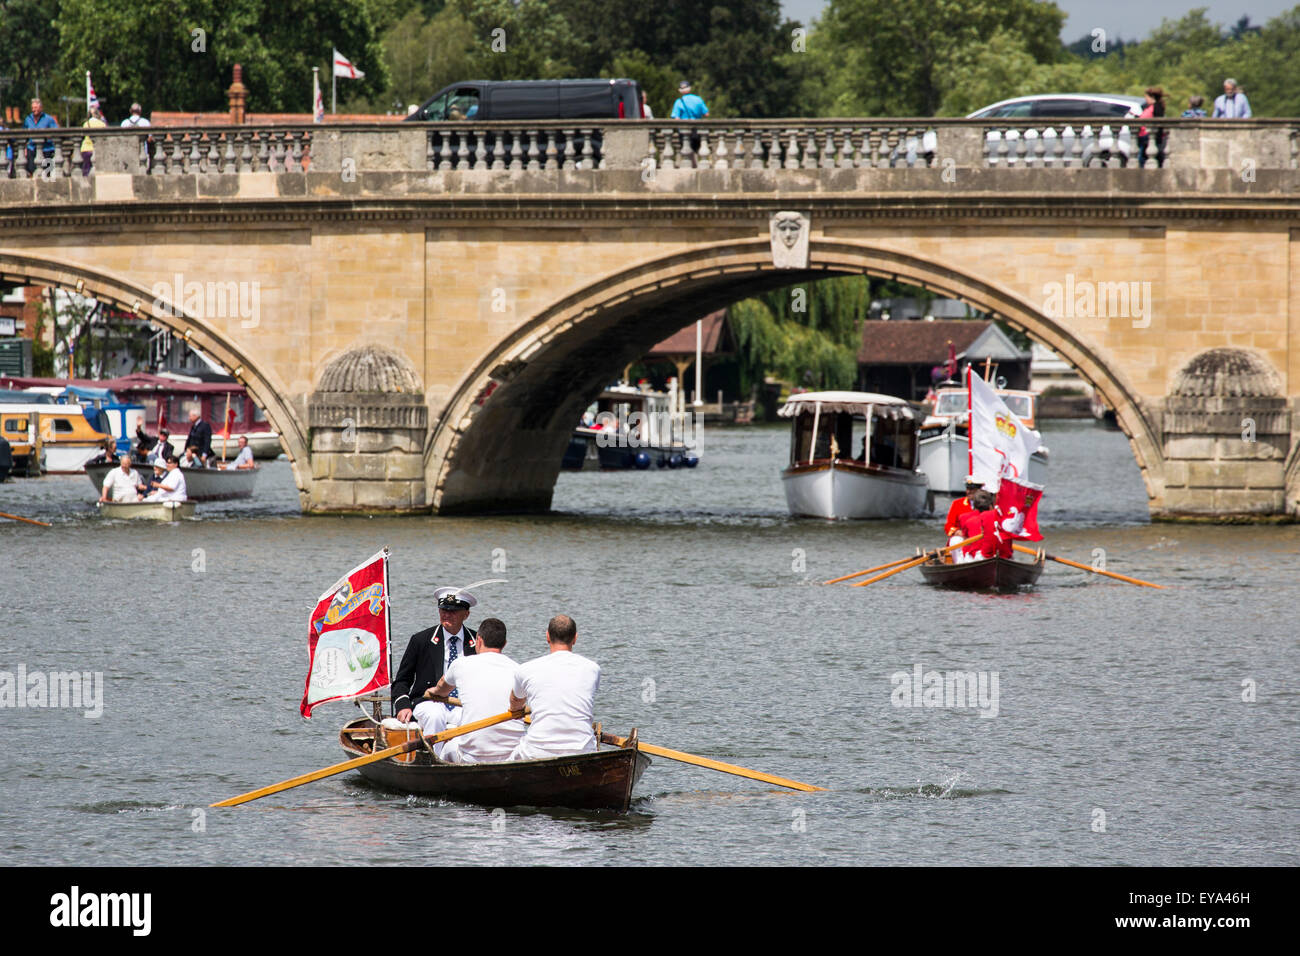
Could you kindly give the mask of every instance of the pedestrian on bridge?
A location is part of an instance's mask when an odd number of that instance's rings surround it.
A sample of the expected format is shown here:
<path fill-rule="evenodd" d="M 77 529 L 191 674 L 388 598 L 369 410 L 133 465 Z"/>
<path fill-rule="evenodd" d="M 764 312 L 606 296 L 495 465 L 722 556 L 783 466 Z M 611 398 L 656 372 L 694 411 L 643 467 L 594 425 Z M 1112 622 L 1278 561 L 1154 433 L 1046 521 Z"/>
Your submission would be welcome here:
<path fill-rule="evenodd" d="M 692 93 L 689 81 L 683 79 L 679 84 L 679 96 L 673 105 L 670 118 L 682 120 L 698 120 L 707 117 L 709 112 L 707 106 L 701 97 Z M 701 139 L 698 134 L 693 134 L 688 137 L 690 145 L 690 158 L 692 167 L 697 166 L 697 159 L 700 149 Z"/>
<path fill-rule="evenodd" d="M 34 97 L 31 101 L 31 111 L 28 116 L 24 118 L 24 127 L 30 129 L 37 129 L 58 128 L 58 123 L 54 118 L 43 112 L 42 100 Z M 28 141 L 26 152 L 26 168 L 29 178 L 35 174 L 37 142 L 33 139 Z M 54 141 L 46 139 L 41 148 L 46 164 L 52 165 L 54 153 Z"/>
<path fill-rule="evenodd" d="M 81 165 L 84 178 L 89 176 L 93 162 L 94 146 L 92 138 L 87 134 L 83 139 L 81 146 Z M 83 124 L 83 128 L 105 128 L 107 124 L 99 107 L 95 106 Z"/>
<path fill-rule="evenodd" d="M 679 96 L 672 107 L 671 118 L 675 119 L 696 120 L 705 118 L 709 113 L 707 106 L 701 97 L 692 93 L 690 83 L 684 79 L 679 85 Z"/>
<path fill-rule="evenodd" d="M 1140 118 L 1164 117 L 1165 113 L 1164 91 L 1159 87 L 1152 87 L 1145 90 L 1145 105 L 1140 114 Z M 1142 125 L 1139 129 L 1138 144 L 1138 167 L 1143 168 L 1147 159 L 1147 151 L 1150 138 L 1150 129 Z M 1157 154 L 1156 158 L 1157 166 L 1162 166 L 1164 155 L 1167 132 L 1164 128 L 1156 131 Z"/>
<path fill-rule="evenodd" d="M 1252 117 L 1252 113 L 1247 97 L 1239 88 L 1234 78 L 1226 78 L 1223 83 L 1224 93 L 1215 99 L 1213 117 L 1235 119 Z"/>

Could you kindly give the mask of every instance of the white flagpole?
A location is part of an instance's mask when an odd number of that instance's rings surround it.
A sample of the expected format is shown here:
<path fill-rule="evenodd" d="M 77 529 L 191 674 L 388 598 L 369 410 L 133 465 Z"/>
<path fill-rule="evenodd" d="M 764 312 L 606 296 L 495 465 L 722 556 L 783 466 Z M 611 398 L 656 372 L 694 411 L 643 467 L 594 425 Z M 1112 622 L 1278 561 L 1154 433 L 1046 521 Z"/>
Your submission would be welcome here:
<path fill-rule="evenodd" d="M 387 660 L 388 674 L 390 689 L 393 679 L 393 664 L 391 650 L 391 593 L 389 588 L 388 569 L 389 550 L 386 546 L 382 549 L 383 559 L 383 592 L 385 600 L 384 608 L 385 612 L 385 655 Z M 390 702 L 391 700 L 391 688 L 390 690 Z"/>
<path fill-rule="evenodd" d="M 696 354 L 695 397 L 693 404 L 698 407 L 703 405 L 702 396 L 702 319 L 698 319 L 696 326 Z"/>
<path fill-rule="evenodd" d="M 87 118 L 88 120 L 90 116 L 91 102 L 91 91 L 92 87 L 91 76 L 89 69 L 86 72 L 86 92 L 85 96 L 86 100 Z"/>
<path fill-rule="evenodd" d="M 973 465 L 973 433 L 974 429 L 973 402 L 971 379 L 971 367 L 968 362 L 966 373 L 966 385 L 968 393 L 968 410 L 967 414 L 968 432 L 968 476 L 973 476 L 974 472 Z"/>

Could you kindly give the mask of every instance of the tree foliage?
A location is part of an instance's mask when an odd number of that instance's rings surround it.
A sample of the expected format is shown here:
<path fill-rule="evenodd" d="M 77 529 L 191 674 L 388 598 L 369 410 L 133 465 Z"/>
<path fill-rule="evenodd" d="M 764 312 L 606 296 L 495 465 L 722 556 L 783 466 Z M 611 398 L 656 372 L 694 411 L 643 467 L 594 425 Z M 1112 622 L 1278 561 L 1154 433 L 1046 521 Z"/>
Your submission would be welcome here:
<path fill-rule="evenodd" d="M 864 276 L 848 276 L 803 283 L 743 300 L 729 307 L 728 318 L 738 344 L 742 391 L 749 392 L 769 374 L 796 385 L 818 389 L 851 388 L 856 378 L 858 352 L 861 336 L 861 322 L 871 301 L 871 282 Z"/>
<path fill-rule="evenodd" d="M 574 75 L 569 59 L 577 42 L 569 22 L 545 0 L 452 0 L 448 6 L 471 25 L 473 38 L 469 53 L 471 75 L 457 79 L 486 79 L 491 80 L 560 78 Z"/>
<path fill-rule="evenodd" d="M 444 7 L 430 16 L 419 6 L 407 0 L 408 10 L 385 31 L 381 39 L 390 84 L 388 88 L 377 94 L 350 93 L 344 101 L 347 112 L 386 112 L 392 109 L 402 110 L 412 104 L 421 104 L 442 87 L 474 75 L 473 51 L 476 45 L 473 27 L 452 7 Z"/>
<path fill-rule="evenodd" d="M 1045 58 L 1034 52 L 1016 30 L 1001 30 L 983 44 L 966 46 L 955 55 L 956 79 L 946 91 L 939 110 L 939 115 L 964 115 L 998 100 L 1021 95 L 1067 92 L 1141 93 L 1148 87 L 1159 86 L 1167 93 L 1167 115 L 1179 116 L 1191 96 L 1201 95 L 1208 111 L 1225 78 L 1234 77 L 1250 99 L 1254 115 L 1300 115 L 1300 83 L 1292 66 L 1300 49 L 1300 10 L 1299 6 L 1258 27 L 1243 18 L 1229 28 L 1212 22 L 1203 8 L 1193 9 L 1178 19 L 1166 19 L 1142 41 L 1107 41 L 1104 49 L 1094 50 L 1094 38 L 1087 36 L 1065 47 L 1063 55 Z"/>
<path fill-rule="evenodd" d="M 694 91 L 705 99 L 713 116 L 765 117 L 799 115 L 797 79 L 788 58 L 796 23 L 782 20 L 779 0 L 715 0 L 707 5 L 689 0 L 667 0 L 651 4 L 629 0 L 550 0 L 553 7 L 571 23 L 577 43 L 571 59 L 580 76 L 626 75 L 641 82 L 641 76 L 615 70 L 615 66 L 644 61 L 654 65 L 654 76 L 646 85 L 648 99 L 657 116 L 666 116 L 676 95 L 676 81 L 690 80 Z"/>
<path fill-rule="evenodd" d="M 822 110 L 832 115 L 933 116 L 944 98 L 962 79 L 959 66 L 999 31 L 1015 35 L 1034 62 L 1050 62 L 1064 55 L 1058 37 L 1064 15 L 1053 3 L 1036 0 L 831 0 L 815 34 L 809 39 L 810 54 L 821 61 L 824 84 L 816 90 L 804 89 L 808 99 L 819 98 Z"/>
<path fill-rule="evenodd" d="M 0 4 L 0 75 L 8 79 L 7 89 L 0 89 L 0 96 L 7 105 L 19 105 L 25 114 L 39 83 L 43 98 L 52 100 L 46 107 L 51 111 L 58 110 L 58 102 L 52 98 L 64 94 L 67 90 L 51 88 L 51 82 L 57 73 L 59 43 L 56 22 L 59 6 L 58 0 L 3 0 Z"/>
<path fill-rule="evenodd" d="M 293 0 L 62 0 L 57 21 L 62 71 L 79 77 L 91 69 L 97 92 L 108 116 L 124 116 L 132 100 L 139 100 L 147 110 L 199 111 L 225 109 L 234 63 L 243 64 L 243 82 L 249 89 L 247 105 L 251 112 L 310 111 L 311 67 L 322 67 L 323 81 L 328 82 L 333 47 L 348 56 L 366 75 L 351 92 L 379 91 L 388 86 L 387 71 L 367 0 L 335 0 L 328 4 Z"/>

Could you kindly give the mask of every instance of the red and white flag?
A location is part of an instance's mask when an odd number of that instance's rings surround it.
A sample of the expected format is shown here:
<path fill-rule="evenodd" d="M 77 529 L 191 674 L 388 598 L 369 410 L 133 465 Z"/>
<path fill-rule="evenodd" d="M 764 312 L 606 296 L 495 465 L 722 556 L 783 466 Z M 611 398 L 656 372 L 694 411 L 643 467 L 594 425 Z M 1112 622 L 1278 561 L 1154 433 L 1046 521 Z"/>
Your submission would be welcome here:
<path fill-rule="evenodd" d="M 988 490 L 996 492 L 1003 477 L 1024 481 L 1027 477 L 1030 457 L 1041 444 L 1040 434 L 1025 425 L 1002 401 L 990 385 L 977 375 L 967 366 L 970 411 L 969 428 L 970 472 Z"/>
<path fill-rule="evenodd" d="M 86 96 L 88 116 L 92 115 L 95 110 L 99 108 L 99 102 L 92 84 L 90 71 L 86 71 Z"/>
<path fill-rule="evenodd" d="M 1026 481 L 1022 482 L 1011 478 L 1004 478 L 997 492 L 996 506 L 999 514 L 999 529 L 1009 537 L 1021 540 L 1036 541 L 1044 540 L 1038 525 L 1037 509 L 1044 488 Z"/>
<path fill-rule="evenodd" d="M 333 76 L 360 79 L 365 77 L 365 73 L 357 69 L 350 60 L 343 56 L 335 48 L 333 51 Z"/>
<path fill-rule="evenodd" d="M 386 548 L 342 578 L 320 598 L 309 620 L 309 671 L 299 712 L 308 720 L 315 705 L 329 701 L 346 700 L 389 685 L 389 608 L 387 572 L 388 552 Z"/>

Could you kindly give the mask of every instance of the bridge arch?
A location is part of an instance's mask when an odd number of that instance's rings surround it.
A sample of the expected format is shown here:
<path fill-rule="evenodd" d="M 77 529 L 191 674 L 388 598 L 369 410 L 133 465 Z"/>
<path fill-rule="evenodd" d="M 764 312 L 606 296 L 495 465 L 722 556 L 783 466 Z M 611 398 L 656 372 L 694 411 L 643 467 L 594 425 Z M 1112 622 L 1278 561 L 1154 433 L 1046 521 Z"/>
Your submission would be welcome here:
<path fill-rule="evenodd" d="M 613 373 L 646 352 L 652 345 L 709 311 L 756 293 L 838 275 L 862 274 L 895 279 L 963 300 L 1022 329 L 1057 352 L 1093 384 L 1112 408 L 1131 445 L 1151 500 L 1163 494 L 1164 470 L 1160 428 L 1129 381 L 1104 352 L 1012 290 L 970 274 L 953 263 L 862 242 L 824 238 L 813 233 L 807 270 L 775 269 L 768 236 L 701 245 L 608 275 L 540 311 L 461 377 L 431 437 L 425 461 L 433 507 L 441 513 L 548 509 L 562 454 L 575 421 Z"/>
<path fill-rule="evenodd" d="M 92 297 L 138 315 L 180 334 L 187 341 L 222 364 L 243 384 L 281 438 L 301 497 L 305 503 L 312 476 L 307 438 L 300 414 L 282 396 L 289 394 L 277 377 L 210 323 L 187 312 L 182 305 L 156 296 L 153 291 L 109 272 L 0 249 L 0 281 L 52 287 Z"/>

